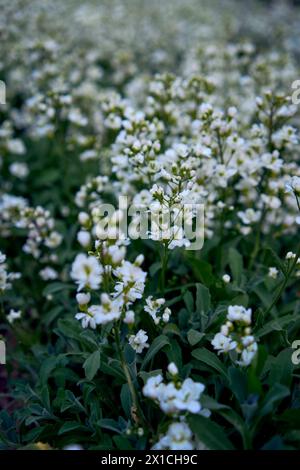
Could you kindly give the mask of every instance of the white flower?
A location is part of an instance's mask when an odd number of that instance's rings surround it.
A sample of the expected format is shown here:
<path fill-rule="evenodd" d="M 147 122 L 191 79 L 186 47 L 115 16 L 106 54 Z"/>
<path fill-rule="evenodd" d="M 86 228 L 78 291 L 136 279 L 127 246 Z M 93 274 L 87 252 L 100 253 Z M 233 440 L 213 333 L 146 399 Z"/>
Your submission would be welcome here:
<path fill-rule="evenodd" d="M 26 163 L 16 162 L 15 162 L 10 165 L 9 170 L 12 175 L 17 177 L 21 179 L 23 179 L 27 177 L 29 173 L 29 171 L 28 167 Z"/>
<path fill-rule="evenodd" d="M 178 390 L 177 396 L 175 400 L 175 404 L 178 410 L 184 410 L 188 411 L 192 413 L 197 413 L 201 410 L 200 397 L 205 388 L 203 384 L 195 382 L 191 379 L 187 378 L 183 383 L 179 391 Z"/>
<path fill-rule="evenodd" d="M 39 272 L 40 276 L 44 281 L 53 280 L 57 279 L 58 275 L 57 271 L 54 269 L 50 267 L 46 267 Z"/>
<path fill-rule="evenodd" d="M 213 347 L 221 353 L 224 352 L 228 352 L 236 348 L 237 344 L 234 340 L 233 342 L 230 337 L 228 337 L 221 333 L 217 333 L 214 337 L 211 343 Z"/>
<path fill-rule="evenodd" d="M 138 353 L 141 353 L 144 349 L 149 347 L 149 344 L 147 343 L 148 337 L 147 333 L 143 330 L 141 328 L 136 335 L 130 335 L 129 338 L 129 343 L 132 348 Z"/>
<path fill-rule="evenodd" d="M 135 320 L 135 315 L 134 311 L 130 310 L 129 309 L 126 313 L 123 321 L 125 322 L 123 323 L 129 324 L 133 324 Z"/>
<path fill-rule="evenodd" d="M 15 320 L 20 319 L 22 314 L 21 310 L 16 311 L 12 309 L 11 309 L 9 313 L 6 318 L 10 324 L 13 324 Z"/>
<path fill-rule="evenodd" d="M 160 440 L 153 446 L 152 450 L 193 450 L 195 447 L 194 443 L 192 440 L 193 436 L 191 431 L 188 425 L 184 422 L 179 422 L 175 423 L 172 423 L 169 427 L 166 435 L 160 438 Z"/>
<path fill-rule="evenodd" d="M 90 312 L 78 312 L 75 316 L 76 319 L 81 321 L 81 324 L 84 329 L 89 327 L 93 329 L 96 329 L 97 324 L 95 319 L 95 315 L 92 311 Z"/>
<path fill-rule="evenodd" d="M 89 221 L 89 215 L 85 212 L 81 211 L 78 215 L 78 220 L 81 225 L 86 225 Z"/>
<path fill-rule="evenodd" d="M 60 245 L 60 244 L 62 241 L 62 236 L 58 232 L 54 231 L 50 233 L 48 237 L 46 237 L 45 241 L 45 245 L 50 248 L 55 248 Z"/>
<path fill-rule="evenodd" d="M 182 412 L 187 411 L 194 413 L 199 413 L 202 409 L 200 399 L 202 393 L 205 387 L 202 383 L 198 383 L 189 378 L 184 381 L 180 386 L 176 385 L 172 382 L 165 384 L 162 381 L 162 375 L 157 375 L 159 376 L 149 378 L 143 389 L 144 395 L 157 401 L 161 409 L 168 415 L 177 415 Z M 169 367 L 174 376 L 177 369 L 176 365 L 171 363 Z"/>
<path fill-rule="evenodd" d="M 290 251 L 290 252 L 287 253 L 285 258 L 288 260 L 293 259 L 294 259 L 296 258 L 296 254 Z"/>
<path fill-rule="evenodd" d="M 158 324 L 160 320 L 160 316 L 158 316 L 158 313 L 162 306 L 165 302 L 164 298 L 153 299 L 153 298 L 154 297 L 150 296 L 146 298 L 146 305 L 144 308 L 145 311 L 150 314 L 155 324 Z"/>
<path fill-rule="evenodd" d="M 163 380 L 162 374 L 161 376 L 160 374 L 153 377 L 148 378 L 146 383 L 143 388 L 143 392 L 144 396 L 145 396 L 152 399 L 158 399 L 159 395 L 160 395 L 160 391 Z"/>
<path fill-rule="evenodd" d="M 244 323 L 249 324 L 251 323 L 252 310 L 250 308 L 248 309 L 242 306 L 234 305 L 236 306 L 229 306 L 228 309 L 227 319 L 230 321 L 240 321 Z"/>
<path fill-rule="evenodd" d="M 261 213 L 260 211 L 256 211 L 256 212 L 252 209 L 250 208 L 245 211 L 239 211 L 237 214 L 238 216 L 242 221 L 245 225 L 249 225 L 256 222 L 260 219 Z"/>
<path fill-rule="evenodd" d="M 168 371 L 171 375 L 176 376 L 178 373 L 178 369 L 175 363 L 173 362 L 171 362 L 168 366 Z"/>
<path fill-rule="evenodd" d="M 236 363 L 244 367 L 250 365 L 252 361 L 256 354 L 258 347 L 256 342 L 253 342 L 247 347 L 243 350 L 241 356 L 241 360 Z"/>
<path fill-rule="evenodd" d="M 95 319 L 96 324 L 102 324 L 100 325 L 106 324 L 112 321 L 117 320 L 121 317 L 121 315 L 123 304 L 121 298 L 111 299 L 108 294 L 103 293 L 101 296 L 101 305 L 93 305 L 88 308 L 88 313 L 93 315 Z"/>
<path fill-rule="evenodd" d="M 114 273 L 125 285 L 137 283 L 143 283 L 145 282 L 147 273 L 142 270 L 137 264 L 129 262 L 130 261 L 123 261 L 121 266 L 115 269 Z"/>
<path fill-rule="evenodd" d="M 118 282 L 115 286 L 114 293 L 113 295 L 117 298 L 122 298 L 123 302 L 123 303 L 128 305 L 138 299 L 141 299 L 144 291 L 145 285 L 144 283 L 137 282 L 132 285 L 129 284 L 131 283 L 125 284 L 122 282 Z"/>
<path fill-rule="evenodd" d="M 275 267 L 270 267 L 268 273 L 268 277 L 275 279 L 278 277 L 278 273 L 279 273 L 278 269 Z"/>
<path fill-rule="evenodd" d="M 230 283 L 231 279 L 231 278 L 228 274 L 224 274 L 222 277 L 223 282 L 227 284 Z"/>
<path fill-rule="evenodd" d="M 85 287 L 95 290 L 99 288 L 102 278 L 103 269 L 95 257 L 82 254 L 76 255 L 76 257 L 72 265 L 71 276 L 75 281 L 78 285 L 78 290 L 81 290 Z"/>
<path fill-rule="evenodd" d="M 5 262 L 6 260 L 6 255 L 1 252 L 0 253 L 0 294 L 6 290 L 11 289 L 13 284 L 10 282 L 20 278 L 21 274 L 20 273 L 12 272 L 9 273 L 7 270 L 7 266 Z"/>
<path fill-rule="evenodd" d="M 167 384 L 163 384 L 160 389 L 158 398 L 160 407 L 164 412 L 165 413 L 169 415 L 178 413 L 178 407 L 176 403 L 176 400 L 179 392 L 178 391 L 173 382 Z"/>
<path fill-rule="evenodd" d="M 287 182 L 286 185 L 286 192 L 290 192 L 294 193 L 298 196 L 300 196 L 300 177 L 298 176 L 293 176 L 288 184 Z"/>
<path fill-rule="evenodd" d="M 167 307 L 164 311 L 162 315 L 162 319 L 164 323 L 168 323 L 171 315 L 171 310 Z"/>
<path fill-rule="evenodd" d="M 90 233 L 84 230 L 82 230 L 77 233 L 77 239 L 81 246 L 86 247 L 87 247 L 90 245 L 91 241 L 91 237 Z"/>
<path fill-rule="evenodd" d="M 79 293 L 76 295 L 76 299 L 79 305 L 86 305 L 90 302 L 91 296 L 89 293 Z"/>

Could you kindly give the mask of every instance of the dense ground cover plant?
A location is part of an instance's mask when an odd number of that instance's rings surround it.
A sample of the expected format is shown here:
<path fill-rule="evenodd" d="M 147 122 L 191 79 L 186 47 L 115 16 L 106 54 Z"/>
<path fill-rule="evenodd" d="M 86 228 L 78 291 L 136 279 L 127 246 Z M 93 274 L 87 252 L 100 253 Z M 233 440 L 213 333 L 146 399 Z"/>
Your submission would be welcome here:
<path fill-rule="evenodd" d="M 6 85 L 6 104 L 0 105 L 0 272 L 1 332 L 7 348 L 7 365 L 0 368 L 0 448 L 65 448 L 76 446 L 89 449 L 297 449 L 300 441 L 299 363 L 295 343 L 300 340 L 299 295 L 300 257 L 299 227 L 300 219 L 299 113 L 291 85 L 299 78 L 299 38 L 300 10 L 286 2 L 269 2 L 160 1 L 46 2 L 2 1 L 0 77 Z M 124 211 L 117 205 L 126 198 L 127 205 L 146 210 L 153 219 L 144 240 L 124 230 Z M 191 250 L 191 243 L 179 220 L 192 228 L 196 217 L 194 210 L 184 211 L 188 203 L 204 206 L 204 247 Z M 119 209 L 106 217 L 106 231 L 103 222 L 103 205 L 112 204 Z M 136 228 L 142 223 L 143 213 L 137 211 L 129 218 Z M 171 212 L 175 213 L 171 229 L 160 216 Z"/>

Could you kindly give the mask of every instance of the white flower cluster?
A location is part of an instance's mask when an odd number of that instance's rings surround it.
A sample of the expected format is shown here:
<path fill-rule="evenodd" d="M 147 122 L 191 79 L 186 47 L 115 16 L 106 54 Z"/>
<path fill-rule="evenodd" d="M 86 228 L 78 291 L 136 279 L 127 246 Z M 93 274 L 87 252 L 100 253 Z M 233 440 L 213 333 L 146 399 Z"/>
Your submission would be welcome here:
<path fill-rule="evenodd" d="M 158 442 L 151 448 L 154 450 L 191 450 L 195 449 L 195 443 L 192 432 L 187 423 L 183 422 L 175 422 L 170 425 L 166 434 L 160 438 Z"/>
<path fill-rule="evenodd" d="M 196 382 L 189 378 L 185 379 L 182 383 L 179 379 L 177 366 L 171 362 L 168 367 L 168 371 L 173 380 L 168 383 L 164 383 L 162 374 L 154 376 L 148 378 L 143 388 L 144 395 L 157 403 L 163 412 L 174 420 L 169 426 L 166 434 L 160 437 L 159 441 L 153 446 L 153 450 L 191 450 L 195 448 L 196 444 L 195 439 L 188 425 L 185 421 L 185 417 L 187 413 L 200 414 L 206 417 L 210 417 L 210 411 L 202 407 L 201 402 L 201 396 L 205 388 L 202 383 Z"/>
<path fill-rule="evenodd" d="M 30 254 L 36 259 L 41 258 L 42 248 L 51 249 L 57 248 L 62 242 L 62 235 L 55 230 L 55 222 L 49 211 L 39 206 L 35 208 L 28 206 L 27 201 L 21 197 L 14 196 L 7 194 L 0 194 L 0 230 L 3 236 L 8 237 L 13 227 L 27 230 L 27 240 L 23 247 L 24 252 Z M 55 255 L 50 257 L 50 261 L 56 261 Z"/>
<path fill-rule="evenodd" d="M 208 410 L 202 408 L 200 399 L 205 387 L 202 383 L 194 382 L 192 379 L 188 378 L 181 382 L 179 381 L 177 376 L 173 374 L 173 381 L 166 384 L 163 382 L 163 378 L 161 374 L 148 378 L 143 390 L 143 394 L 156 402 L 164 413 L 171 416 L 177 416 L 181 413 L 189 412 L 209 416 Z"/>
<path fill-rule="evenodd" d="M 111 265 L 107 264 L 102 265 L 103 259 L 102 245 L 96 242 L 97 247 L 94 255 L 79 254 L 74 261 L 71 270 L 71 276 L 78 285 L 78 291 L 84 290 L 96 291 L 100 289 L 105 290 L 107 287 L 106 280 L 112 288 L 112 292 L 103 292 L 101 295 L 101 301 L 100 305 L 96 304 L 89 305 L 91 300 L 91 295 L 82 293 L 77 294 L 77 301 L 81 311 L 76 314 L 76 318 L 81 321 L 83 328 L 91 327 L 95 329 L 97 325 L 103 325 L 110 322 L 121 319 L 128 324 L 134 323 L 134 313 L 131 309 L 131 305 L 138 299 L 141 299 L 144 291 L 146 277 L 147 273 L 142 270 L 140 266 L 144 259 L 142 255 L 138 256 L 133 264 L 129 261 L 122 259 L 119 260 L 118 266 L 113 269 Z M 135 349 L 139 352 L 145 347 L 146 341 L 144 341 L 145 335 L 142 329 L 135 338 L 131 337 L 130 344 L 135 345 Z"/>
<path fill-rule="evenodd" d="M 10 272 L 7 271 L 6 256 L 7 255 L 3 254 L 0 250 L 0 294 L 5 292 L 7 290 L 11 289 L 13 280 L 20 279 L 21 275 L 20 273 Z"/>
<path fill-rule="evenodd" d="M 251 332 L 251 322 L 252 310 L 238 305 L 228 306 L 227 321 L 221 328 L 220 332 L 215 335 L 211 343 L 214 348 L 220 353 L 228 353 L 234 350 L 238 357 L 235 362 L 242 366 L 248 366 L 255 357 L 258 347 L 254 337 Z"/>
<path fill-rule="evenodd" d="M 291 182 L 286 183 L 286 191 L 294 193 L 297 197 L 300 197 L 300 177 L 298 176 L 293 176 L 290 181 Z"/>
<path fill-rule="evenodd" d="M 160 323 L 164 324 L 168 323 L 171 315 L 171 310 L 167 307 L 163 309 L 163 305 L 165 304 L 166 300 L 163 298 L 153 299 L 153 296 L 150 296 L 146 298 L 146 305 L 144 308 L 145 312 L 149 313 L 149 314 L 152 318 L 156 326 Z"/>

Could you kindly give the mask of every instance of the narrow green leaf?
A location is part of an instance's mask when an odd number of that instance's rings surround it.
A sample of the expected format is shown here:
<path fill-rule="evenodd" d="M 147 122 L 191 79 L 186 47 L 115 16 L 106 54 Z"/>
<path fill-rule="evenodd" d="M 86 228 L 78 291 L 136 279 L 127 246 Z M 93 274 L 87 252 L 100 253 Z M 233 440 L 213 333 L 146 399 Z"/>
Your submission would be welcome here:
<path fill-rule="evenodd" d="M 100 351 L 96 351 L 90 355 L 86 360 L 83 365 L 85 372 L 86 377 L 88 380 L 92 380 L 95 376 L 100 366 Z"/>
<path fill-rule="evenodd" d="M 233 444 L 229 441 L 223 428 L 217 424 L 213 422 L 210 418 L 206 418 L 200 415 L 193 415 L 188 418 L 188 423 L 190 427 L 193 432 L 202 443 L 210 450 L 234 450 Z"/>

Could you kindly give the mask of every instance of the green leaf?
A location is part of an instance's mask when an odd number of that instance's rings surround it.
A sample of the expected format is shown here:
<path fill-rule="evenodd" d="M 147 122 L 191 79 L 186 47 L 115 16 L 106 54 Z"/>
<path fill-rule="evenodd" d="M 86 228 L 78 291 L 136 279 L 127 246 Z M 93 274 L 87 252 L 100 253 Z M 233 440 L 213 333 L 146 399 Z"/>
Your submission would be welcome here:
<path fill-rule="evenodd" d="M 61 426 L 58 432 L 58 435 L 61 435 L 66 433 L 72 431 L 80 429 L 82 430 L 82 429 L 86 430 L 86 427 L 81 425 L 82 424 L 76 421 L 67 421 Z"/>
<path fill-rule="evenodd" d="M 45 297 L 51 294 L 55 294 L 60 292 L 64 290 L 75 290 L 75 286 L 71 284 L 68 284 L 60 282 L 54 282 L 49 284 L 44 288 L 43 293 L 43 294 Z"/>
<path fill-rule="evenodd" d="M 121 395 L 120 393 L 121 402 L 123 409 L 128 419 L 131 415 L 132 400 L 128 384 L 123 384 L 122 388 L 121 389 Z"/>
<path fill-rule="evenodd" d="M 183 297 L 183 299 L 185 303 L 187 309 L 191 314 L 194 310 L 194 302 L 192 293 L 190 291 L 186 291 Z"/>
<path fill-rule="evenodd" d="M 228 260 L 229 264 L 232 274 L 233 278 L 239 286 L 241 283 L 243 267 L 243 259 L 240 253 L 235 248 L 231 247 L 232 248 L 229 248 Z"/>
<path fill-rule="evenodd" d="M 112 419 L 102 419 L 98 421 L 97 424 L 98 425 L 102 428 L 110 430 L 119 434 L 121 434 L 121 432 L 120 427 L 118 422 Z"/>
<path fill-rule="evenodd" d="M 64 308 L 60 305 L 51 309 L 44 315 L 43 315 L 41 319 L 44 324 L 48 327 L 64 310 Z"/>
<path fill-rule="evenodd" d="M 223 364 L 218 358 L 216 354 L 208 350 L 203 348 L 198 348 L 200 349 L 193 350 L 191 354 L 195 358 L 200 361 L 208 365 L 219 372 L 222 375 L 227 378 L 227 372 L 226 368 Z"/>
<path fill-rule="evenodd" d="M 92 380 L 95 376 L 100 366 L 100 351 L 96 351 L 90 355 L 86 360 L 83 365 L 85 372 L 86 377 L 88 380 Z"/>
<path fill-rule="evenodd" d="M 121 366 L 120 365 L 119 361 L 110 361 L 110 363 L 106 362 L 103 359 L 100 364 L 100 368 L 101 372 L 112 376 L 118 379 L 122 382 L 124 382 L 125 378 L 125 376 Z"/>
<path fill-rule="evenodd" d="M 197 331 L 193 329 L 190 329 L 187 334 L 187 338 L 190 345 L 193 346 L 200 342 L 203 337 L 205 336 L 205 334 Z"/>
<path fill-rule="evenodd" d="M 262 417 L 272 412 L 275 410 L 277 405 L 286 397 L 290 395 L 290 392 L 288 388 L 280 384 L 274 384 L 273 386 L 266 395 L 262 404 L 261 408 L 259 412 L 259 416 Z"/>
<path fill-rule="evenodd" d="M 215 283 L 215 278 L 212 271 L 212 265 L 209 263 L 205 261 L 192 258 L 189 258 L 189 262 L 191 265 L 193 269 L 194 274 L 197 280 L 198 280 L 205 285 L 209 287 Z"/>
<path fill-rule="evenodd" d="M 236 397 L 239 402 L 242 403 L 246 400 L 247 396 L 247 377 L 244 371 L 243 371 L 238 368 L 232 366 L 228 368 L 229 384 L 230 388 Z"/>
<path fill-rule="evenodd" d="M 188 418 L 188 423 L 192 431 L 203 444 L 210 450 L 234 450 L 233 444 L 229 441 L 223 428 L 217 424 L 213 422 L 210 418 L 206 418 L 200 415 L 196 416 L 193 415 Z"/>
<path fill-rule="evenodd" d="M 264 306 L 264 307 L 268 307 L 272 302 L 272 294 L 269 292 L 268 292 L 264 283 L 262 283 L 254 287 L 253 291 L 258 297 L 261 301 Z"/>
<path fill-rule="evenodd" d="M 157 353 L 165 346 L 170 344 L 169 341 L 168 337 L 164 335 L 161 335 L 156 338 L 155 338 L 148 351 L 145 357 L 141 366 L 141 369 L 144 369 L 145 367 L 152 358 L 154 358 Z"/>
<path fill-rule="evenodd" d="M 180 336 L 181 336 L 181 332 L 177 325 L 174 323 L 168 323 L 163 329 L 163 333 L 164 335 L 169 334 Z"/>
<path fill-rule="evenodd" d="M 197 312 L 199 312 L 202 316 L 202 314 L 206 314 L 209 310 L 211 305 L 211 298 L 209 290 L 207 287 L 201 284 L 197 284 L 196 289 L 196 306 Z"/>
<path fill-rule="evenodd" d="M 300 430 L 300 408 L 292 408 L 294 409 L 289 409 L 285 411 L 277 418 L 279 421 L 283 421 L 287 423 L 290 427 Z"/>
<path fill-rule="evenodd" d="M 123 436 L 114 436 L 113 439 L 117 447 L 117 449 L 122 450 L 133 450 L 133 448 L 129 440 Z"/>
<path fill-rule="evenodd" d="M 293 366 L 291 358 L 292 353 L 292 349 L 285 349 L 279 353 L 272 363 L 270 369 L 269 381 L 270 385 L 276 383 L 280 383 L 289 387 L 290 387 L 292 379 Z"/>
<path fill-rule="evenodd" d="M 255 337 L 260 338 L 266 335 L 275 331 L 282 331 L 284 327 L 288 325 L 292 322 L 295 321 L 295 315 L 293 314 L 289 314 L 277 319 L 274 319 L 270 321 L 263 326 L 257 331 L 255 331 Z"/>

